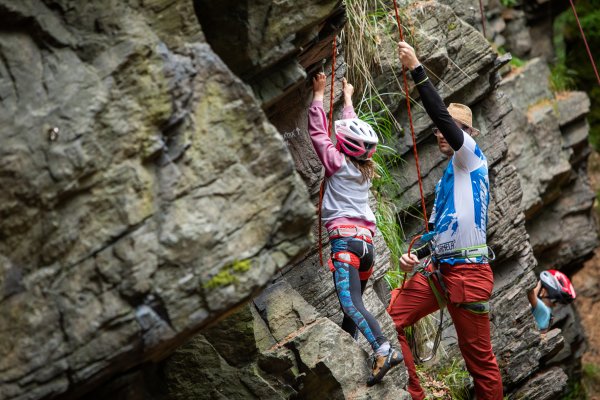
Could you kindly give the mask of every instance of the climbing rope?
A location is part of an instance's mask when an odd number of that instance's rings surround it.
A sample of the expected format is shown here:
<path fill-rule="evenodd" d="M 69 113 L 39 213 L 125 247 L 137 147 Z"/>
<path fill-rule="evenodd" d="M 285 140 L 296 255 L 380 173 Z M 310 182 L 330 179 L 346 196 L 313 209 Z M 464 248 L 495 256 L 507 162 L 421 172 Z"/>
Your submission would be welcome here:
<path fill-rule="evenodd" d="M 330 103 L 328 131 L 329 135 L 333 134 L 332 133 L 334 100 L 334 86 L 335 74 L 336 52 L 337 52 L 336 45 L 336 39 L 335 35 L 332 44 L 332 65 L 330 98 Z"/>
<path fill-rule="evenodd" d="M 414 154 L 422 208 L 425 226 L 425 231 L 429 232 L 428 220 L 422 180 L 418 155 L 416 136 L 414 130 L 407 79 L 406 74 L 406 67 L 402 64 L 402 72 L 409 122 L 413 144 L 413 154 Z M 410 338 L 410 345 L 413 351 L 416 361 L 421 363 L 432 359 L 435 355 L 440 342 L 441 336 L 443 317 L 443 309 L 440 303 L 440 323 L 437 330 L 433 348 L 430 356 L 421 359 L 417 346 L 416 339 L 417 332 L 416 325 L 411 326 L 413 335 Z M 404 42 L 404 37 L 397 4 L 396 0 L 393 1 L 400 40 Z M 408 250 L 410 256 L 413 244 L 423 235 L 417 235 L 410 243 Z M 406 273 L 400 289 L 403 290 L 406 282 Z"/>
<path fill-rule="evenodd" d="M 600 78 L 591 52 L 583 30 L 574 4 L 573 0 L 569 0 L 575 17 L 582 37 L 589 57 L 596 77 L 599 85 L 600 85 Z"/>
<path fill-rule="evenodd" d="M 425 223 L 425 229 L 428 233 L 427 213 L 424 194 L 417 148 L 416 136 L 414 130 L 412 115 L 411 111 L 407 77 L 406 76 L 406 67 L 402 64 L 402 71 L 403 79 L 409 122 L 413 144 L 413 152 L 415 159 L 421 202 L 422 210 Z M 394 5 L 400 40 L 404 42 L 404 37 L 397 4 L 397 0 L 394 0 Z"/>
<path fill-rule="evenodd" d="M 337 48 L 336 46 L 337 38 L 335 35 L 332 42 L 332 70 L 331 74 L 330 97 L 329 119 L 328 124 L 328 132 L 331 137 L 332 131 L 333 118 L 334 100 L 334 90 L 335 68 Z M 318 248 L 320 265 L 323 267 L 322 242 L 322 222 L 321 218 L 322 214 L 322 204 L 324 191 L 325 181 L 326 178 L 324 177 L 320 185 L 318 208 Z"/>
<path fill-rule="evenodd" d="M 479 0 L 480 9 L 481 17 L 482 28 L 484 37 L 488 38 L 487 37 L 486 33 L 485 20 L 485 16 L 484 12 L 483 1 L 481 0 Z"/>
<path fill-rule="evenodd" d="M 404 89 L 406 101 L 409 122 L 413 144 L 413 152 L 415 159 L 420 196 L 426 232 L 429 232 L 427 213 L 420 167 L 418 155 L 416 136 L 415 134 L 410 104 L 410 100 L 408 87 L 408 83 L 406 75 L 406 67 L 402 64 L 402 70 Z M 397 0 L 394 0 L 394 5 L 395 13 L 399 34 L 400 40 L 404 42 L 404 37 L 397 4 Z M 404 287 L 406 280 L 406 273 L 402 283 L 402 289 Z M 410 253 L 410 246 L 409 247 L 409 255 Z"/>

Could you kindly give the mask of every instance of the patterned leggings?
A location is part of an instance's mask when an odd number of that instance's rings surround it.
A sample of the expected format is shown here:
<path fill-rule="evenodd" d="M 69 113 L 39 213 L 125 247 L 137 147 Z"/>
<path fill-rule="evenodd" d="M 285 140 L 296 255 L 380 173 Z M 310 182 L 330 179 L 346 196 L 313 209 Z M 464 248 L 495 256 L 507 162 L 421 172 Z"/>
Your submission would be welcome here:
<path fill-rule="evenodd" d="M 357 329 L 362 333 L 375 351 L 387 341 L 378 322 L 365 308 L 361 297 L 368 280 L 361 281 L 359 271 L 368 271 L 374 263 L 374 246 L 360 239 L 349 237 L 339 237 L 331 240 L 331 248 L 332 254 L 348 252 L 355 255 L 353 261 L 343 262 L 334 258 L 333 263 L 335 269 L 333 273 L 334 282 L 339 301 L 344 314 L 344 320 L 342 326 L 344 330 L 354 336 Z M 360 264 L 355 266 L 350 263 Z"/>

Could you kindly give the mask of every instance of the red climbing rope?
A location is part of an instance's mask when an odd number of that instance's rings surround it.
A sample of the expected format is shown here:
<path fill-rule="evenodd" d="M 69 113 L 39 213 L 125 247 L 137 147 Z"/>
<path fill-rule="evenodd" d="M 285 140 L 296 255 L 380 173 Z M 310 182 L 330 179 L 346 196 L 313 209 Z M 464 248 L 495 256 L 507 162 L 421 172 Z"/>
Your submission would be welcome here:
<path fill-rule="evenodd" d="M 328 127 L 328 132 L 331 136 L 332 132 L 333 117 L 334 101 L 334 86 L 335 74 L 336 52 L 336 38 L 335 35 L 332 44 L 332 66 L 330 98 L 329 122 Z"/>
<path fill-rule="evenodd" d="M 406 69 L 404 65 L 402 65 L 402 71 L 403 79 L 409 122 L 413 144 L 413 152 L 415 159 L 420 195 L 423 214 L 425 225 L 425 230 L 429 232 L 427 213 L 424 194 L 417 148 L 417 142 L 413 124 L 407 78 L 406 75 Z M 400 40 L 404 41 L 403 32 L 396 0 L 394 0 L 394 5 L 396 20 L 397 22 Z M 407 276 L 405 272 L 401 287 L 403 290 Z M 410 253 L 410 249 L 417 238 L 414 238 L 409 247 L 409 255 Z"/>
<path fill-rule="evenodd" d="M 333 118 L 334 100 L 334 86 L 335 74 L 336 52 L 337 54 L 336 44 L 337 38 L 334 36 L 332 43 L 332 65 L 330 95 L 330 107 L 329 111 L 328 132 L 331 137 L 332 131 Z M 322 228 L 321 213 L 322 203 L 324 191 L 325 181 L 325 177 L 321 182 L 319 194 L 318 213 L 318 248 L 320 265 L 323 266 L 322 243 Z"/>
<path fill-rule="evenodd" d="M 318 247 L 320 266 L 324 266 L 323 262 L 322 249 L 322 224 L 321 217 L 322 212 L 321 212 L 323 196 L 325 183 L 325 178 L 321 181 L 319 194 L 318 215 Z"/>
<path fill-rule="evenodd" d="M 483 36 L 487 38 L 486 32 L 485 21 L 485 16 L 484 12 L 483 1 L 481 0 L 479 0 L 480 10 L 481 16 L 481 20 L 483 31 Z"/>
<path fill-rule="evenodd" d="M 577 13 L 573 0 L 569 0 L 575 17 L 582 37 L 589 57 L 596 77 L 599 85 L 600 85 L 600 77 L 597 70 L 593 57 L 588 44 Z"/>
<path fill-rule="evenodd" d="M 415 135 L 412 117 L 407 79 L 405 65 L 402 66 L 402 71 L 406 101 L 409 121 L 413 144 L 413 151 L 415 159 L 418 180 L 421 200 L 421 204 L 425 223 L 425 229 L 428 233 L 428 222 L 426 206 L 424 194 L 417 148 L 416 134 Z M 396 0 L 394 0 L 394 5 L 396 18 L 399 32 L 400 40 L 404 41 L 402 26 L 400 20 L 398 8 Z"/>

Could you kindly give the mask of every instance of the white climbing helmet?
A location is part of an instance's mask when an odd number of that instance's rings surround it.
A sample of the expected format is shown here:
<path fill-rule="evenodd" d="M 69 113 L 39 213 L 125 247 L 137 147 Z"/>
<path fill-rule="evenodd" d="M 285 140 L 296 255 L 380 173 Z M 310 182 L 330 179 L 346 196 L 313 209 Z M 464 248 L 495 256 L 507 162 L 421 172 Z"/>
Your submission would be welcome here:
<path fill-rule="evenodd" d="M 335 121 L 335 132 L 337 141 L 336 148 L 349 156 L 362 160 L 366 160 L 370 159 L 376 150 L 378 139 L 377 135 L 371 126 L 367 123 L 357 118 L 345 119 Z"/>

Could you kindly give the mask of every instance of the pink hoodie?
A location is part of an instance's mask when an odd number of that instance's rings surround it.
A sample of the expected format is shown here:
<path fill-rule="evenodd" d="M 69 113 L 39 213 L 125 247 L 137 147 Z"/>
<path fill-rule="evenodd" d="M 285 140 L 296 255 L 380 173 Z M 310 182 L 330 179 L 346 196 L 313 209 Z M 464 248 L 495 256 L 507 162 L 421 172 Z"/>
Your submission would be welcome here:
<path fill-rule="evenodd" d="M 327 118 L 324 110 L 322 101 L 313 101 L 308 112 L 309 119 L 308 123 L 311 139 L 316 152 L 324 167 L 326 177 L 330 178 L 346 164 L 345 155 L 336 149 L 329 136 L 327 129 Z M 330 230 L 343 225 L 356 225 L 366 227 L 374 234 L 376 229 L 375 221 L 370 221 L 363 218 L 356 218 L 348 216 L 340 216 L 325 222 L 326 230 Z M 348 106 L 343 109 L 342 119 L 358 118 L 352 106 Z M 323 213 L 326 214 L 325 203 L 323 209 Z M 348 213 L 352 214 L 352 210 L 348 210 Z"/>

